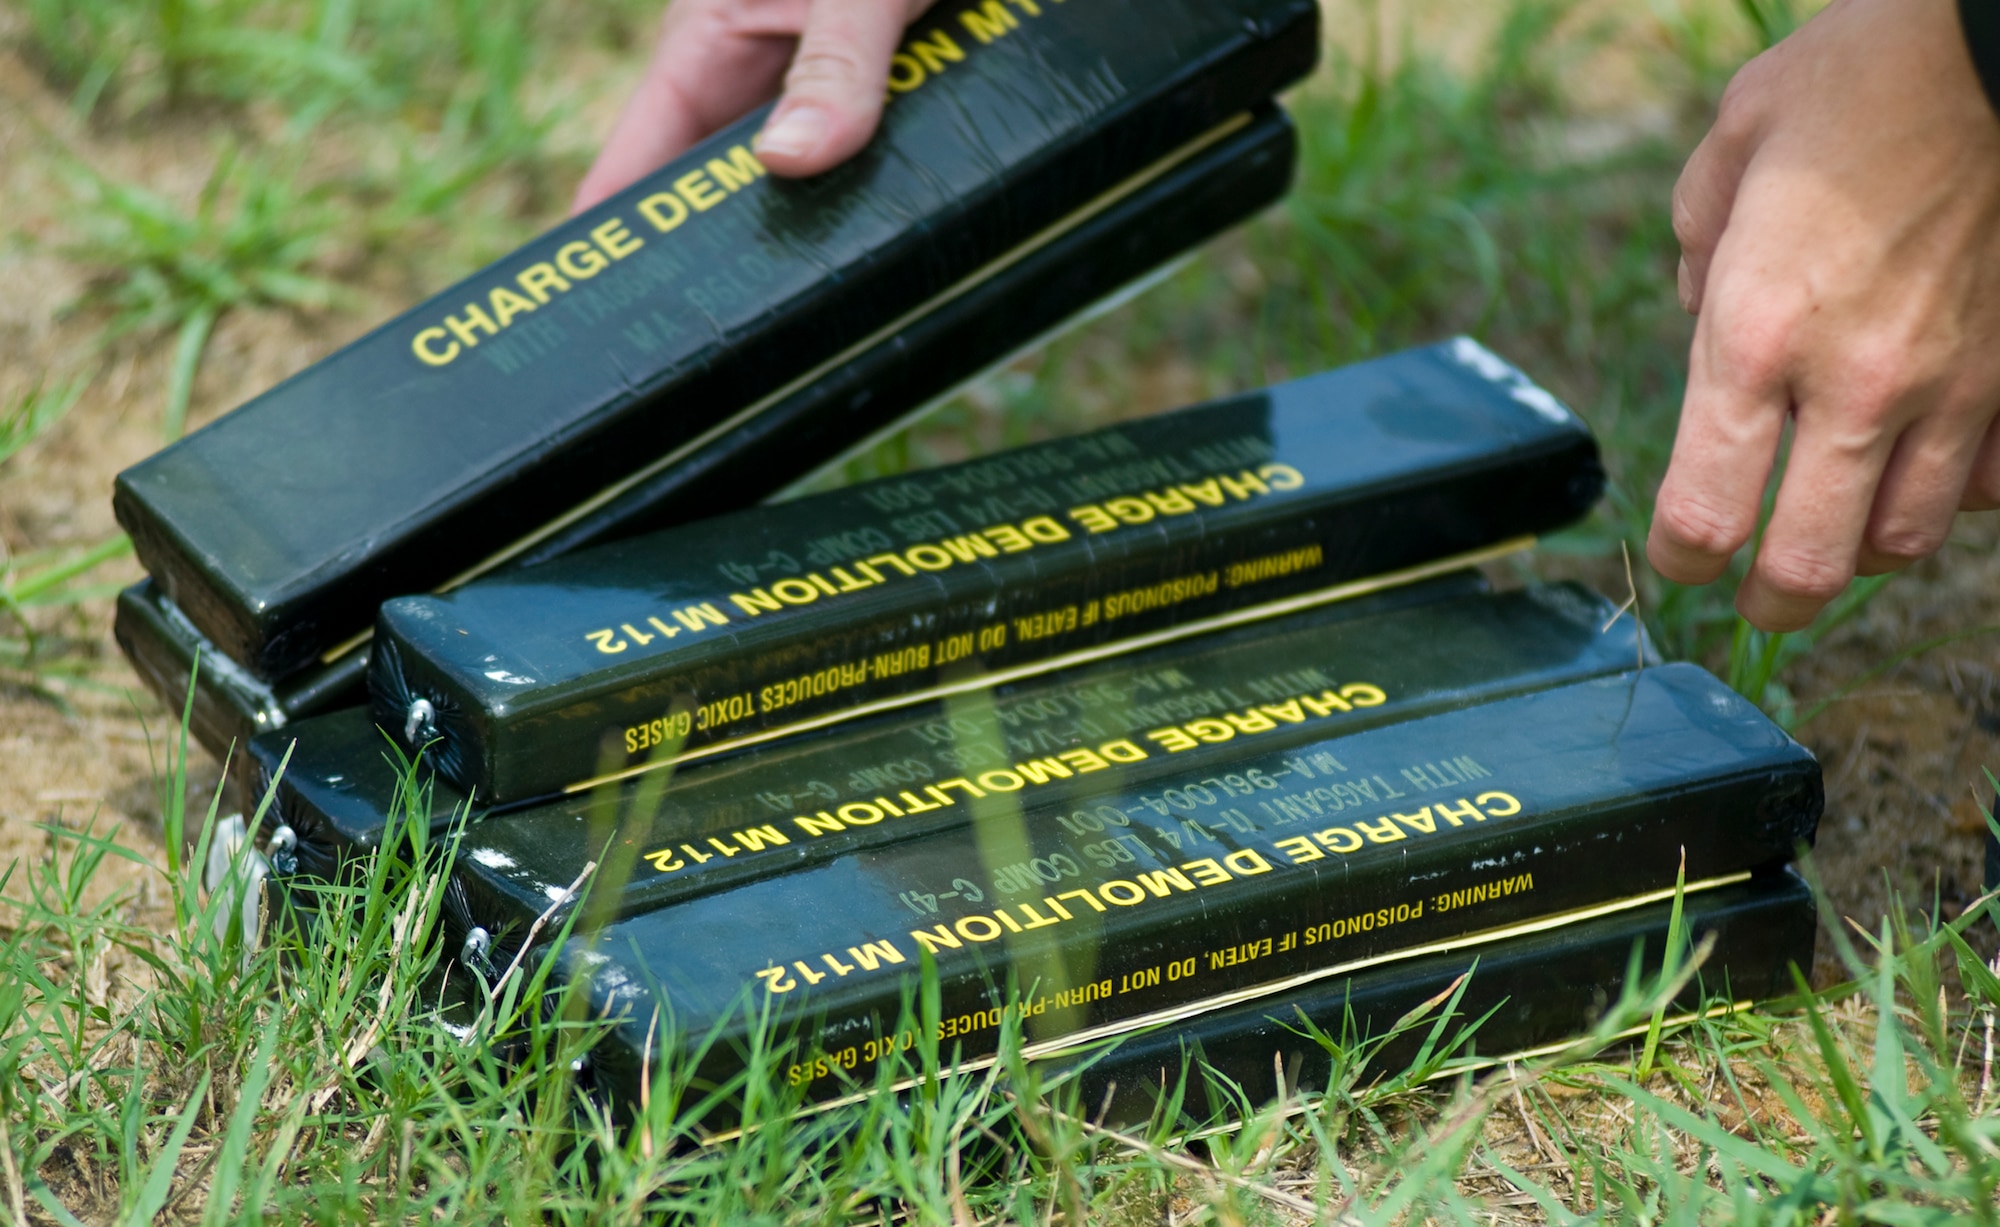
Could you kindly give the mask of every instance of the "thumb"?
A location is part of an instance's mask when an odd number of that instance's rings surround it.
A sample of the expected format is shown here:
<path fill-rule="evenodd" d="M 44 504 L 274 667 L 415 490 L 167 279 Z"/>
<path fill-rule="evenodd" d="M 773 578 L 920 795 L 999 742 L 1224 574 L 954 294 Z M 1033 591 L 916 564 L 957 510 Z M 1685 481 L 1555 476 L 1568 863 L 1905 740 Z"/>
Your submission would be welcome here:
<path fill-rule="evenodd" d="M 809 14 L 781 98 L 754 144 L 755 152 L 770 170 L 784 176 L 805 176 L 824 172 L 859 151 L 873 134 L 880 119 L 892 54 L 909 18 L 921 8 L 902 0 L 816 0 Z"/>

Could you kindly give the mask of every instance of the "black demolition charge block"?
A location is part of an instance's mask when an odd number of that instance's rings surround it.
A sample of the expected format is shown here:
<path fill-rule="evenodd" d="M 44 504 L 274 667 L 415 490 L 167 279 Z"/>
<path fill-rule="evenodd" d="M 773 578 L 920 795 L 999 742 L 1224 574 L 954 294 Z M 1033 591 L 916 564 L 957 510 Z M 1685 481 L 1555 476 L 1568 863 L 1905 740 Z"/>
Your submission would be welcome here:
<path fill-rule="evenodd" d="M 1351 619 L 1336 605 L 1206 643 L 1188 644 L 943 705 L 942 712 L 906 711 L 869 724 L 688 770 L 663 791 L 629 782 L 616 812 L 584 796 L 488 817 L 465 836 L 459 881 L 484 943 L 508 952 L 592 859 L 612 868 L 591 894 L 599 917 L 630 916 L 865 849 L 968 827 L 996 809 L 1075 805 L 1073 824 L 1117 833 L 1121 826 L 1092 799 L 1107 791 L 1175 781 L 1209 769 L 1197 786 L 1210 792 L 1243 783 L 1235 768 L 1248 753 L 1273 752 L 1633 667 L 1640 653 L 1629 627 L 1601 635 L 1607 604 L 1566 586 L 1496 595 L 1469 595 Z M 1033 866 L 1036 881 L 1052 879 L 1057 861 Z M 1067 728 L 1049 716 L 1068 711 Z"/>
<path fill-rule="evenodd" d="M 1317 54 L 1317 6 L 1310 0 L 1126 0 L 1040 5 L 944 0 L 909 30 L 897 59 L 881 134 L 849 164 L 805 182 L 771 178 L 749 149 L 762 112 L 729 127 L 667 167 L 119 476 L 114 506 L 147 569 L 202 635 L 251 674 L 270 681 L 344 653 L 388 596 L 447 587 L 570 537 L 592 516 L 632 498 L 658 498 L 660 480 L 729 492 L 729 474 L 753 474 L 760 497 L 825 460 L 827 437 L 852 442 L 889 423 L 896 403 L 870 400 L 866 382 L 818 386 L 1097 218 L 1262 122 L 1251 113 L 1309 70 Z M 820 395 L 841 422 L 792 433 L 766 413 L 804 411 Z M 673 523 L 704 510 L 672 498 L 656 510 Z M 1245 199 L 1269 199 L 1270 181 L 1249 183 Z M 712 473 L 672 475 L 693 460 Z"/>
<path fill-rule="evenodd" d="M 1665 664 L 1277 750 L 1247 742 L 1232 762 L 1041 802 L 1013 769 L 963 776 L 947 789 L 978 821 L 845 853 L 618 920 L 570 940 L 560 955 L 565 975 L 587 980 L 590 1015 L 621 1020 L 596 1060 L 600 1087 L 629 1104 L 642 1084 L 641 1057 L 674 1062 L 701 1044 L 703 1078 L 729 1078 L 754 1030 L 775 1019 L 792 1081 L 806 1098 L 835 1099 L 874 1082 L 877 1063 L 919 1041 L 937 1040 L 967 1069 L 990 1062 L 1002 1018 L 1019 1017 L 1034 1057 L 1295 991 L 1476 934 L 1670 897 L 1681 874 L 1700 891 L 1782 865 L 1815 831 L 1823 800 L 1818 763 L 1755 708 L 1695 666 Z M 933 974 L 941 1029 L 932 1037 L 905 1035 L 901 1019 L 924 974 Z M 681 873 L 684 850 L 670 843 L 642 858 L 653 873 Z M 851 814 L 865 823 L 899 821 L 900 797 Z M 830 831 L 848 821 L 810 814 Z"/>
<path fill-rule="evenodd" d="M 1380 1075 L 1407 1067 L 1434 1038 L 1433 1025 L 1444 1016 L 1440 1047 L 1465 1037 L 1459 1056 L 1496 1061 L 1561 1045 L 1594 1027 L 1627 984 L 1635 950 L 1643 976 L 1659 973 L 1673 930 L 1671 901 L 1594 915 L 1562 918 L 1495 939 L 1491 934 L 1270 994 L 1251 1002 L 1158 1026 L 1116 1044 L 1048 1058 L 1046 1074 L 1079 1082 L 1079 1102 L 1117 1124 L 1150 1120 L 1163 1103 L 1180 1105 L 1182 1118 L 1196 1124 L 1226 1118 L 1289 1093 L 1326 1089 L 1337 1044 L 1349 1055 L 1376 1040 L 1367 1070 Z M 1793 969 L 1811 971 L 1818 919 L 1811 892 L 1790 870 L 1690 893 L 1684 898 L 1679 939 L 1682 953 L 1713 940 L 1709 958 L 1675 1004 L 1682 1015 L 1790 995 Z M 1397 1023 L 1435 998 L 1457 996 L 1398 1033 Z"/>
<path fill-rule="evenodd" d="M 1205 136 L 1092 202 L 965 285 L 911 313 L 850 358 L 653 471 L 550 529 L 494 568 L 523 567 L 589 545 L 752 505 L 877 430 L 890 429 L 976 375 L 1130 292 L 1202 242 L 1277 200 L 1290 181 L 1296 150 L 1295 134 L 1283 111 L 1266 106 Z M 151 579 L 121 593 L 116 631 L 119 643 L 147 683 L 174 710 L 184 701 L 200 657 L 193 735 L 219 758 L 256 735 L 311 716 L 366 702 L 367 642 L 350 642 L 273 681 L 257 676 L 217 648 Z"/>
<path fill-rule="evenodd" d="M 593 859 L 606 866 L 594 890 L 600 907 L 622 916 L 780 872 L 843 852 L 962 825 L 975 815 L 961 780 L 1006 786 L 1019 776 L 1021 798 L 1057 799 L 1231 762 L 1247 749 L 1292 745 L 1624 669 L 1650 658 L 1628 620 L 1601 631 L 1612 610 L 1601 600 L 1567 584 L 1493 596 L 1467 572 L 1226 632 L 903 710 L 767 747 L 754 755 L 689 765 L 671 776 L 652 775 L 494 815 L 419 770 L 435 833 L 469 820 L 459 856 L 468 930 L 479 927 L 485 946 L 512 953 L 535 918 Z M 323 717 L 254 741 L 245 759 L 251 796 L 276 787 L 264 834 L 294 853 L 285 871 L 324 877 L 378 845 L 404 775 L 395 747 L 363 712 Z"/>
<path fill-rule="evenodd" d="M 893 707 L 1356 594 L 1486 558 L 1582 517 L 1603 488 L 1596 445 L 1583 424 L 1556 400 L 1471 340 L 1461 338 L 1230 399 L 955 466 L 886 479 L 606 545 L 435 596 L 398 598 L 383 605 L 370 675 L 377 719 L 463 790 L 502 804 L 568 791 Z"/>

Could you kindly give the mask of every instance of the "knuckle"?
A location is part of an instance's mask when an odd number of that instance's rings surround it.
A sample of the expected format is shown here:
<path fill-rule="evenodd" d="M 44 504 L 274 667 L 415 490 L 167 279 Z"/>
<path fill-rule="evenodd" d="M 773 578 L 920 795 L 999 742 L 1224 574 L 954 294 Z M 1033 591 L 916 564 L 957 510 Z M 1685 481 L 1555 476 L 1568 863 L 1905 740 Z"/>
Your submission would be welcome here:
<path fill-rule="evenodd" d="M 1850 349 L 1842 365 L 1841 381 L 1845 385 L 1846 395 L 1860 415 L 1871 419 L 1885 417 L 1930 382 L 1921 368 L 1921 358 L 1912 347 L 1900 341 L 1877 341 L 1860 343 Z"/>
<path fill-rule="evenodd" d="M 1700 499 L 1663 495 L 1656 508 L 1655 527 L 1668 544 L 1680 550 L 1708 556 L 1726 556 L 1732 554 L 1748 540 L 1751 530 L 1747 517 L 1740 513 L 1715 507 Z"/>
<path fill-rule="evenodd" d="M 1745 64 L 1731 77 L 1719 101 L 1715 131 L 1726 139 L 1746 136 L 1755 125 L 1766 93 L 1766 83 L 1771 71 L 1771 62 L 1767 54 L 1757 56 Z"/>
<path fill-rule="evenodd" d="M 1869 533 L 1868 545 L 1875 553 L 1907 564 L 1934 554 L 1944 545 L 1948 535 L 1948 530 L 1925 525 L 1893 525 Z"/>
<path fill-rule="evenodd" d="M 1788 305 L 1767 302 L 1736 303 L 1727 320 L 1719 328 L 1714 350 L 1717 375 L 1727 384 L 1748 390 L 1766 390 L 1786 384 L 1792 366 L 1796 315 Z"/>
<path fill-rule="evenodd" d="M 1788 597 L 1824 603 L 1839 595 L 1853 576 L 1852 565 L 1805 553 L 1779 553 L 1760 561 L 1759 569 L 1765 582 L 1774 590 Z"/>
<path fill-rule="evenodd" d="M 786 81 L 787 90 L 811 90 L 817 87 L 844 87 L 860 85 L 868 74 L 860 56 L 851 48 L 840 44 L 821 44 L 801 48 L 788 71 Z"/>

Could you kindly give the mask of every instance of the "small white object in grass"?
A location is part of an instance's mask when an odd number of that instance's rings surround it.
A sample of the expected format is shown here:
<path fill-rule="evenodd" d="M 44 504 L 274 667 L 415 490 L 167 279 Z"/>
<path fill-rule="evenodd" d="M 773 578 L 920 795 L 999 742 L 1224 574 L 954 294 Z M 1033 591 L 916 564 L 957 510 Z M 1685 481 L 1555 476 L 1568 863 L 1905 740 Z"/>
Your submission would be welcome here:
<path fill-rule="evenodd" d="M 211 923 L 217 939 L 226 941 L 232 924 L 239 925 L 244 959 L 248 962 L 260 940 L 265 899 L 264 884 L 271 870 L 268 860 L 251 845 L 246 824 L 241 814 L 231 814 L 216 821 L 204 870 L 204 885 L 215 905 Z"/>
<path fill-rule="evenodd" d="M 237 851 L 247 838 L 246 824 L 240 812 L 217 819 L 213 832 L 203 879 L 204 888 L 211 893 L 221 888 Z"/>
<path fill-rule="evenodd" d="M 487 962 L 492 946 L 490 934 L 484 928 L 474 927 L 468 933 L 462 945 L 460 962 L 477 970 L 490 971 Z"/>

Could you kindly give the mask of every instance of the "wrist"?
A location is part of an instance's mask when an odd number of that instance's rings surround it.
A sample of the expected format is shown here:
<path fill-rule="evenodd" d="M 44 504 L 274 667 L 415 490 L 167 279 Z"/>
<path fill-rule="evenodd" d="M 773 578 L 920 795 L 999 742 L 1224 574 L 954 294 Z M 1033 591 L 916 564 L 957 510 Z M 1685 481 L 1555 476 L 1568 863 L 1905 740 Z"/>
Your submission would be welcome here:
<path fill-rule="evenodd" d="M 1975 70 L 1988 100 L 2000 115 L 2000 0 L 1957 0 L 1962 27 Z"/>

